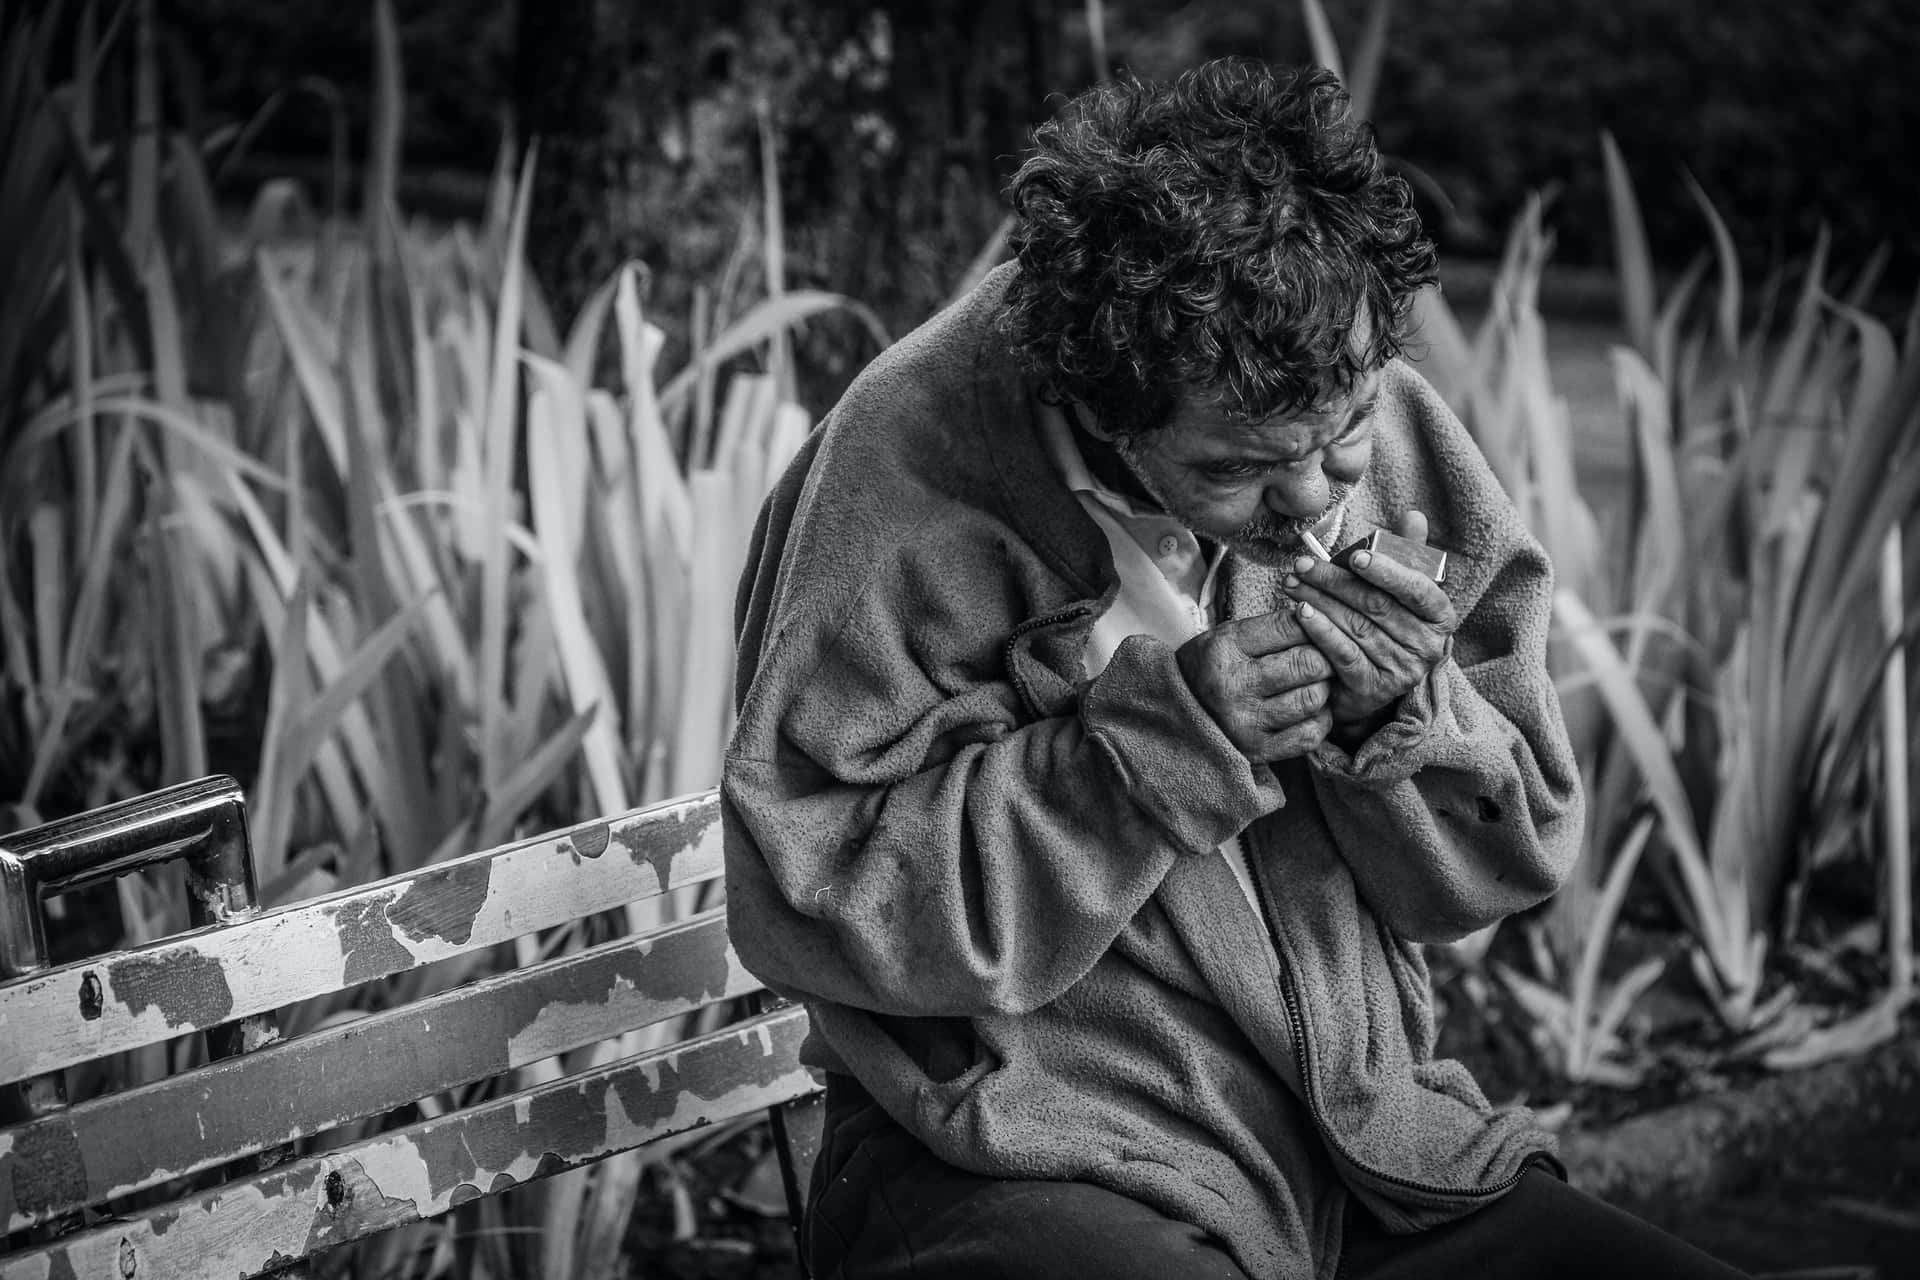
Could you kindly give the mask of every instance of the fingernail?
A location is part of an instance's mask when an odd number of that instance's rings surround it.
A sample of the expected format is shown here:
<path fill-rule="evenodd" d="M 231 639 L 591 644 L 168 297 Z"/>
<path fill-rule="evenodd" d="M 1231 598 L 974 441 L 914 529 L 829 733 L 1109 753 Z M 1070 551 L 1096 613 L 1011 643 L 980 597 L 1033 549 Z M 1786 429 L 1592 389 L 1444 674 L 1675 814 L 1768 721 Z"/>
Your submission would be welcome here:
<path fill-rule="evenodd" d="M 1300 586 L 1300 579 L 1294 574 L 1288 573 L 1283 580 L 1283 585 L 1288 589 L 1292 589 Z"/>
<path fill-rule="evenodd" d="M 1370 562 L 1372 553 L 1365 551 L 1358 551 L 1351 558 L 1351 564 L 1354 569 L 1364 569 Z"/>
<path fill-rule="evenodd" d="M 1302 602 L 1299 607 L 1299 613 L 1302 618 L 1310 618 L 1316 616 L 1315 610 L 1310 603 Z"/>
<path fill-rule="evenodd" d="M 1309 571 L 1315 562 L 1311 557 L 1303 555 L 1296 558 L 1293 565 L 1295 573 L 1303 575 Z"/>

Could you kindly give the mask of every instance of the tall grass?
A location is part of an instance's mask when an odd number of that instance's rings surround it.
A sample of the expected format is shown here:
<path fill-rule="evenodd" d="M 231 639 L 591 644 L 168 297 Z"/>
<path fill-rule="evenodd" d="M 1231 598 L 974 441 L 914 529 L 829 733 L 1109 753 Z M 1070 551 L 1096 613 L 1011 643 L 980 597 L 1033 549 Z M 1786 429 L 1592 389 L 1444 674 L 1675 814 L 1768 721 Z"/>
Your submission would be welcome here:
<path fill-rule="evenodd" d="M 1591 799 L 1588 868 L 1550 918 L 1558 946 L 1542 956 L 1549 986 L 1508 973 L 1509 985 L 1536 1016 L 1569 1027 L 1550 1038 L 1565 1072 L 1575 1078 L 1625 1078 L 1591 1055 L 1618 1028 L 1618 998 L 1598 1022 L 1600 959 L 1618 917 L 1625 866 L 1637 868 L 1650 829 L 1660 871 L 1695 942 L 1688 960 L 1697 985 L 1723 1023 L 1782 1064 L 1862 1045 L 1892 1032 L 1884 1009 L 1836 1031 L 1826 1011 L 1802 1009 L 1782 1023 L 1797 994 L 1773 976 L 1768 952 L 1794 928 L 1794 906 L 1812 869 L 1848 851 L 1872 851 L 1888 863 L 1889 990 L 1905 991 L 1911 945 L 1903 900 L 1905 739 L 1889 710 L 1877 762 L 1867 724 L 1878 707 L 1904 706 L 1905 691 L 1883 683 L 1903 648 L 1900 568 L 1880 566 L 1920 498 L 1914 446 L 1920 401 L 1920 352 L 1862 309 L 1876 278 L 1873 263 L 1840 291 L 1817 244 L 1787 313 L 1743 299 L 1740 261 L 1714 209 L 1699 197 L 1712 251 L 1662 294 L 1649 259 L 1625 162 L 1606 138 L 1626 343 L 1612 352 L 1618 404 L 1634 460 L 1626 517 L 1604 538 L 1574 485 L 1570 434 L 1540 347 L 1535 297 L 1544 247 L 1534 206 L 1517 226 L 1487 320 L 1473 342 L 1443 334 L 1441 381 L 1554 558 L 1558 572 L 1554 663 Z M 1656 973 L 1645 963 L 1624 977 L 1615 997 L 1645 990 Z M 1889 807 L 1877 842 L 1870 806 L 1878 793 Z"/>
<path fill-rule="evenodd" d="M 1776 274 L 1756 307 L 1743 292 L 1742 262 L 1723 219 L 1691 181 L 1710 249 L 1662 294 L 1624 157 L 1602 136 L 1626 343 L 1612 352 L 1618 406 L 1633 455 L 1627 518 L 1605 532 L 1577 481 L 1568 408 L 1554 392 L 1537 294 L 1552 244 L 1539 198 L 1516 220 L 1483 323 L 1471 338 L 1435 291 L 1420 299 L 1429 375 L 1462 417 L 1557 566 L 1553 666 L 1589 798 L 1588 855 L 1533 937 L 1537 978 L 1501 970 L 1555 1068 L 1571 1079 L 1631 1083 L 1638 1073 L 1620 1033 L 1632 1003 L 1662 976 L 1664 960 L 1649 957 L 1606 986 L 1604 961 L 1631 883 L 1650 851 L 1693 940 L 1688 965 L 1720 1022 L 1780 1066 L 1856 1049 L 1893 1033 L 1893 1012 L 1913 991 L 1905 652 L 1912 631 L 1901 548 L 1920 498 L 1920 298 L 1901 342 L 1864 308 L 1878 281 L 1878 259 L 1842 287 L 1831 279 L 1824 239 L 1815 246 L 1791 307 L 1777 315 L 1784 281 Z M 1792 933 L 1809 872 L 1846 851 L 1872 851 L 1884 862 L 1887 999 L 1848 1018 L 1799 1007 L 1792 987 L 1771 978 L 1768 950 Z M 1346 68 L 1320 0 L 1300 0 L 1316 59 L 1345 78 L 1363 115 L 1377 90 L 1391 0 L 1373 3 L 1359 56 Z M 1859 731 L 1879 708 L 1881 734 Z"/>
<path fill-rule="evenodd" d="M 657 369 L 663 334 L 646 312 L 644 272 L 626 266 L 560 331 L 523 264 L 534 152 L 500 159 L 485 219 L 444 229 L 404 221 L 395 203 L 403 86 L 390 8 L 375 4 L 378 78 L 362 211 L 288 237 L 267 194 L 240 236 L 218 221 L 206 145 L 164 125 L 151 5 L 134 5 L 101 31 L 86 9 L 72 75 L 55 89 L 34 80 L 47 29 L 13 16 L 0 66 L 0 171 L 0 221 L 55 248 L 1 278 L 0 340 L 22 354 L 7 390 L 0 520 L 11 554 L 0 565 L 4 694 L 27 711 L 15 819 L 33 822 L 50 794 L 87 804 L 204 773 L 236 707 L 249 742 L 228 765 L 247 782 L 256 867 L 268 902 L 292 900 L 575 819 L 713 785 L 730 708 L 731 599 L 757 503 L 802 442 L 811 418 L 794 401 L 786 331 L 830 309 L 873 318 L 847 298 L 783 287 L 774 159 L 757 254 L 765 295 L 709 317 L 705 343 L 685 369 Z M 510 1208 L 477 1204 L 461 1215 L 491 1243 L 474 1253 L 475 1274 L 614 1275 L 642 1156 L 551 1181 Z M 120 907 L 128 941 L 185 927 L 177 890 L 129 876 Z M 156 769 L 111 771 L 97 759 L 102 735 L 130 733 L 158 744 Z M 138 110 L 125 146 L 100 130 L 95 103 L 130 86 Z M 358 1269 L 397 1274 L 419 1234 L 367 1245 Z M 436 969 L 435 984 L 469 977 L 478 957 Z M 163 1069 L 151 1055 L 123 1066 L 127 1084 Z M 292 1011 L 297 1024 L 351 1013 L 332 1006 Z M 528 954 L 589 939 L 524 939 Z M 48 314 L 60 319 L 55 342 L 33 345 Z"/>

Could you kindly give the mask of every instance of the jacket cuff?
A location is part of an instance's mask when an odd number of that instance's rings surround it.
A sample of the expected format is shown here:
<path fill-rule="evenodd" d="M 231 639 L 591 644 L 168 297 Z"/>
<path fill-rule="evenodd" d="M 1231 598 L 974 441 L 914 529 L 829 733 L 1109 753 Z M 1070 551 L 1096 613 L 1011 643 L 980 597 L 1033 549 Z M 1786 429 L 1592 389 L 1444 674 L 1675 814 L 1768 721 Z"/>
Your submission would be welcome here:
<path fill-rule="evenodd" d="M 1228 738 L 1194 696 L 1180 672 L 1172 648 L 1155 639 L 1137 634 L 1123 641 L 1103 671 L 1088 684 L 1080 712 L 1090 740 L 1106 752 L 1123 779 L 1129 797 L 1186 850 L 1208 854 L 1257 818 L 1282 806 L 1285 795 L 1270 766 L 1252 763 Z"/>
<path fill-rule="evenodd" d="M 1393 718 L 1349 751 L 1328 740 L 1308 755 L 1311 766 L 1321 774 L 1369 787 L 1388 787 L 1410 779 L 1432 756 L 1433 740 L 1449 717 L 1451 679 L 1463 678 L 1450 655 L 1435 666 L 1424 681 L 1402 697 Z"/>

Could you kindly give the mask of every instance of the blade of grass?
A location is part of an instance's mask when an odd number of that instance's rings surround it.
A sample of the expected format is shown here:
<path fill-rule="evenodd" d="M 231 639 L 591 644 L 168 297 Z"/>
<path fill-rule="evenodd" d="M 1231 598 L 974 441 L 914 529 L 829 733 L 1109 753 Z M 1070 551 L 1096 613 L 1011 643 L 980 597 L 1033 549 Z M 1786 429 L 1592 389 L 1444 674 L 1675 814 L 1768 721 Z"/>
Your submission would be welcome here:
<path fill-rule="evenodd" d="M 528 752 L 503 777 L 499 786 L 487 794 L 473 840 L 474 848 L 490 848 L 510 838 L 514 823 L 536 798 L 558 779 L 562 771 L 578 752 L 593 719 L 593 713 L 589 711 L 572 716 L 534 749 Z"/>
<path fill-rule="evenodd" d="M 1741 279 L 1737 252 L 1730 231 L 1709 197 L 1692 175 L 1687 174 L 1687 184 L 1708 223 L 1718 263 L 1719 292 L 1717 308 L 1718 330 L 1724 355 L 1730 360 L 1737 360 L 1740 348 L 1740 318 L 1742 303 Z"/>
<path fill-rule="evenodd" d="M 670 421 L 688 409 L 688 400 L 697 379 L 797 323 L 831 311 L 844 310 L 858 318 L 881 345 L 887 342 L 884 328 L 869 308 L 843 295 L 815 290 L 798 290 L 760 302 L 715 339 L 688 366 L 673 376 L 660 391 L 658 399 L 662 414 Z"/>
<path fill-rule="evenodd" d="M 1689 546 L 1666 390 L 1643 355 L 1617 346 L 1610 351 L 1617 398 L 1628 419 L 1641 509 L 1635 522 L 1635 550 L 1630 577 L 1634 597 L 1627 602 L 1635 617 L 1651 619 L 1665 614 L 1682 569 L 1688 562 Z M 1644 661 L 1647 632 L 1639 627 L 1629 637 L 1626 650 L 1629 667 L 1639 669 Z"/>
<path fill-rule="evenodd" d="M 670 755 L 674 793 L 692 792 L 718 782 L 727 715 L 731 707 L 732 584 L 740 572 L 734 545 L 743 514 L 736 505 L 731 477 L 706 470 L 690 477 L 696 526 L 689 583 L 691 594 L 682 651 L 685 663 L 679 715 Z"/>
<path fill-rule="evenodd" d="M 396 209 L 402 133 L 402 117 L 405 89 L 398 34 L 390 0 L 376 0 L 373 8 L 374 30 L 374 87 L 365 188 L 364 228 L 370 244 L 382 244 L 381 228 Z"/>
<path fill-rule="evenodd" d="M 92 413 L 99 418 L 121 418 L 121 432 L 134 432 L 133 422 L 149 422 L 197 450 L 212 464 L 215 473 L 234 472 L 265 488 L 279 490 L 287 488 L 281 476 L 210 432 L 186 411 L 154 399 L 139 396 L 115 394 L 100 396 L 92 402 Z M 82 422 L 80 411 L 68 400 L 63 411 L 38 414 L 8 454 L 10 463 L 17 461 L 29 450 L 61 432 L 76 428 Z"/>
<path fill-rule="evenodd" d="M 1106 32 L 1104 0 L 1085 0 L 1084 13 L 1088 36 L 1089 54 L 1093 76 L 1098 83 L 1107 83 L 1110 78 Z"/>
<path fill-rule="evenodd" d="M 1636 822 L 1611 861 L 1591 913 L 1570 991 L 1570 1059 L 1584 1065 L 1590 1053 L 1597 1053 L 1612 1035 L 1605 1013 L 1597 1026 L 1592 1017 L 1598 993 L 1606 945 L 1611 939 L 1629 885 L 1654 828 L 1656 818 L 1649 813 Z M 1610 1019 L 1616 1026 L 1622 1013 Z"/>
<path fill-rule="evenodd" d="M 1301 0 L 1303 16 L 1307 26 L 1311 48 L 1314 60 L 1331 72 L 1345 84 L 1346 78 L 1338 46 L 1325 11 L 1319 0 Z"/>
<path fill-rule="evenodd" d="M 1655 289 L 1651 256 L 1630 173 L 1611 133 L 1603 130 L 1601 139 L 1615 249 L 1616 269 L 1619 274 L 1624 324 L 1632 344 L 1651 359 L 1654 355 Z"/>
<path fill-rule="evenodd" d="M 345 411 L 336 384 L 330 372 L 337 358 L 336 342 L 324 330 L 311 309 L 296 300 L 283 277 L 284 256 L 261 249 L 256 255 L 256 273 L 281 341 L 295 373 L 307 407 L 338 479 L 347 476 Z"/>
<path fill-rule="evenodd" d="M 1880 610 L 1882 627 L 1891 642 L 1882 685 L 1881 727 L 1883 748 L 1882 839 L 1886 868 L 1887 940 L 1890 996 L 1903 1001 L 1912 995 L 1914 984 L 1911 782 L 1907 717 L 1908 705 L 1906 670 L 1903 531 L 1898 523 L 1887 530 L 1880 554 Z"/>
<path fill-rule="evenodd" d="M 560 664 L 574 712 L 598 712 L 583 744 L 597 810 L 614 813 L 628 808 L 628 790 L 622 773 L 618 706 L 603 658 L 586 621 L 577 574 L 584 515 L 581 497 L 588 489 L 587 428 L 585 406 L 578 388 L 561 365 L 529 354 L 525 359 L 536 380 L 528 418 L 529 438 L 536 443 L 529 451 L 528 466 L 535 530 L 543 552 L 541 575 L 559 649 Z"/>
<path fill-rule="evenodd" d="M 519 361 L 524 248 L 538 147 L 530 145 L 513 196 L 504 249 L 504 270 L 494 322 L 490 379 L 481 430 L 483 476 L 482 499 L 488 512 L 507 511 L 518 449 Z M 499 750 L 504 716 L 503 693 L 508 625 L 508 571 L 504 532 L 491 520 L 483 536 L 481 560 L 481 626 L 479 676 L 483 789 L 490 791 L 504 774 L 508 761 Z"/>
<path fill-rule="evenodd" d="M 37 504 L 27 522 L 32 567 L 36 686 L 48 690 L 56 688 L 63 678 L 61 656 L 64 648 L 67 609 L 64 592 L 68 577 L 66 567 L 66 529 L 61 510 L 53 503 Z"/>
<path fill-rule="evenodd" d="M 784 222 L 779 181 L 777 142 L 769 99 L 762 93 L 755 98 L 755 113 L 760 145 L 764 236 L 761 257 L 767 299 L 776 301 L 786 294 L 784 243 Z M 790 398 L 794 394 L 791 350 L 787 327 L 781 325 L 768 338 L 767 369 L 784 395 Z"/>
<path fill-rule="evenodd" d="M 294 788 L 298 776 L 291 760 L 292 727 L 300 708 L 311 699 L 311 680 L 306 646 L 312 591 L 311 575 L 301 572 L 289 595 L 274 648 L 275 661 L 268 688 L 266 716 L 253 795 L 248 802 L 256 874 L 263 883 L 276 880 L 286 864 L 295 801 Z"/>
<path fill-rule="evenodd" d="M 89 562 L 98 550 L 92 539 L 99 526 L 97 507 L 99 499 L 94 368 L 93 313 L 78 226 L 70 226 L 66 240 L 66 288 L 75 407 L 74 429 L 72 433 L 78 524 L 87 540 L 77 549 L 82 559 Z"/>
<path fill-rule="evenodd" d="M 1349 86 L 1355 116 L 1370 120 L 1374 114 L 1375 101 L 1383 66 L 1391 15 L 1391 0 L 1374 0 L 1368 9 L 1367 22 L 1353 68 L 1353 78 Z"/>
<path fill-rule="evenodd" d="M 1559 588 L 1554 596 L 1554 608 L 1565 634 L 1595 674 L 1598 688 L 1612 715 L 1625 745 L 1648 787 L 1649 794 L 1693 906 L 1701 942 L 1716 970 L 1735 985 L 1747 978 L 1739 939 L 1728 936 L 1723 922 L 1726 907 L 1714 883 L 1685 792 L 1662 733 L 1624 661 L 1583 603 L 1570 592 Z"/>
<path fill-rule="evenodd" d="M 168 492 L 158 513 L 149 521 L 148 550 L 154 561 L 150 587 L 159 624 L 151 657 L 161 742 L 160 784 L 165 785 L 207 775 L 201 684 L 201 594 L 194 579 L 194 563 L 182 531 L 170 517 L 178 499 Z"/>
<path fill-rule="evenodd" d="M 233 472 L 226 479 L 238 510 L 252 535 L 252 556 L 247 573 L 249 596 L 267 634 L 271 637 L 281 634 L 286 606 L 295 591 L 304 563 L 292 556 L 253 495 Z M 331 812 L 338 817 L 341 830 L 351 830 L 357 824 L 358 800 L 344 758 L 334 743 L 324 746 L 315 767 Z M 313 661 L 323 680 L 331 677 L 341 666 L 337 642 L 321 618 L 308 609 L 307 628 L 301 640 L 300 661 Z M 357 711 L 348 715 L 342 730 L 357 739 L 356 750 L 362 759 L 375 758 L 368 726 Z M 281 659 L 276 651 L 276 673 Z"/>
<path fill-rule="evenodd" d="M 406 593 L 384 573 L 390 559 L 380 553 L 393 522 L 381 519 L 382 500 L 394 489 L 387 456 L 397 433 L 382 411 L 372 337 L 381 317 L 374 304 L 375 273 L 370 264 L 359 273 L 344 327 L 342 374 L 351 408 L 347 436 L 349 466 L 345 517 L 351 546 L 364 551 L 349 558 L 345 579 L 360 618 L 367 623 L 393 618 L 402 600 L 421 602 L 437 599 L 437 592 Z M 382 665 L 382 677 L 366 694 L 368 718 L 380 726 L 378 755 L 351 757 L 391 846 L 408 858 L 424 852 L 432 844 L 432 786 L 427 762 L 433 747 L 422 738 L 416 707 L 422 702 L 408 667 Z M 367 740 L 368 735 L 349 739 L 348 746 Z"/>
<path fill-rule="evenodd" d="M 296 709 L 286 724 L 284 745 L 280 757 L 284 783 L 289 793 L 310 767 L 322 744 L 336 733 L 347 715 L 370 689 L 391 659 L 398 654 L 424 615 L 428 597 L 411 602 L 375 629 L 344 661 L 339 671 Z"/>
<path fill-rule="evenodd" d="M 129 255 L 136 270 L 144 271 L 152 260 L 158 228 L 159 146 L 161 131 L 156 26 L 153 0 L 136 0 L 134 118 L 128 149 L 125 234 Z"/>
<path fill-rule="evenodd" d="M 1759 411 L 1762 423 L 1777 424 L 1786 416 L 1794 399 L 1793 390 L 1802 383 L 1805 366 L 1819 332 L 1826 265 L 1830 243 L 1829 232 L 1822 225 L 1795 307 L 1788 334 L 1771 362 L 1772 371 L 1760 400 Z"/>

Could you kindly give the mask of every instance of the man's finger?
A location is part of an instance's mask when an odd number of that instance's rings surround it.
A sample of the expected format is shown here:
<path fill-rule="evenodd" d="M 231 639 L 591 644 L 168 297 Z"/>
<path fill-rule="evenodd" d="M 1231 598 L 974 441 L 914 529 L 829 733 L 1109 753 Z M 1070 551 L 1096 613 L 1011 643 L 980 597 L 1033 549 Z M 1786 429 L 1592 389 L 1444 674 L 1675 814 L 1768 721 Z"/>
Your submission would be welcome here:
<path fill-rule="evenodd" d="M 1416 640 L 1407 624 L 1422 623 L 1450 628 L 1453 615 L 1451 603 L 1443 588 L 1419 571 L 1381 554 L 1358 552 L 1347 569 L 1301 556 L 1287 580 L 1287 592 L 1296 599 L 1319 599 L 1298 587 L 1301 583 L 1349 607 L 1353 612 L 1366 616 L 1404 642 Z"/>
<path fill-rule="evenodd" d="M 1329 681 L 1322 679 L 1287 691 L 1266 701 L 1263 706 L 1263 719 L 1269 730 L 1276 733 L 1314 717 L 1328 705 L 1332 691 Z"/>
<path fill-rule="evenodd" d="M 1233 639 L 1243 654 L 1252 657 L 1260 657 L 1294 648 L 1306 642 L 1306 635 L 1292 609 L 1283 609 L 1228 622 L 1215 629 Z"/>
<path fill-rule="evenodd" d="M 1318 650 L 1325 656 L 1336 678 L 1351 688 L 1361 687 L 1378 665 L 1353 635 L 1328 616 L 1327 608 L 1304 602 L 1299 612 L 1302 624 Z"/>
<path fill-rule="evenodd" d="M 1407 511 L 1400 519 L 1398 531 L 1400 535 L 1416 543 L 1427 543 L 1429 535 L 1429 521 L 1424 512 L 1416 508 Z"/>
<path fill-rule="evenodd" d="M 1258 758 L 1273 761 L 1297 757 L 1307 754 L 1324 742 L 1332 727 L 1332 716 L 1323 708 L 1312 716 L 1268 737 L 1258 751 Z"/>
<path fill-rule="evenodd" d="M 1255 673 L 1250 686 L 1254 693 L 1263 697 L 1270 697 L 1329 679 L 1334 673 L 1325 656 L 1302 632 L 1302 641 L 1291 648 L 1261 657 L 1255 661 Z"/>

